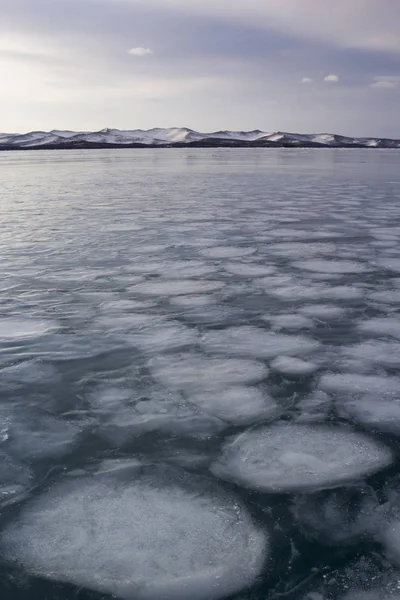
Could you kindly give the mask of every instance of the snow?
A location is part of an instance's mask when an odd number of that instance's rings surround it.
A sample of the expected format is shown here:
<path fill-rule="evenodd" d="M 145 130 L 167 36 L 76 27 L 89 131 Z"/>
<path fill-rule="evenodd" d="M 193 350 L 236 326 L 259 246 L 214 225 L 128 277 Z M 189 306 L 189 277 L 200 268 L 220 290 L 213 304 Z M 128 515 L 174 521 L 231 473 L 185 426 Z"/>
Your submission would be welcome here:
<path fill-rule="evenodd" d="M 315 364 L 308 362 L 304 361 L 300 359 L 288 356 L 279 356 L 270 363 L 271 369 L 285 376 L 292 377 L 299 377 L 312 375 L 318 368 Z"/>
<path fill-rule="evenodd" d="M 221 456 L 211 467 L 213 473 L 222 479 L 267 493 L 279 493 L 335 487 L 374 473 L 391 464 L 393 458 L 390 450 L 365 436 L 343 428 L 294 424 L 280 424 L 244 432 L 225 445 Z"/>
<path fill-rule="evenodd" d="M 205 334 L 201 340 L 204 347 L 207 351 L 218 353 L 269 359 L 273 358 L 279 355 L 286 354 L 290 355 L 307 354 L 317 349 L 319 344 L 316 340 L 300 335 L 294 336 L 275 333 L 251 326 L 242 326 L 229 328 L 222 331 L 211 331 Z"/>
<path fill-rule="evenodd" d="M 156 144 L 186 143 L 208 139 L 222 139 L 236 141 L 250 141 L 262 140 L 273 142 L 300 144 L 318 143 L 322 146 L 333 147 L 344 144 L 350 147 L 355 144 L 367 147 L 400 147 L 400 140 L 387 140 L 383 138 L 353 138 L 331 134 L 301 134 L 286 132 L 264 132 L 260 130 L 244 131 L 230 131 L 200 132 L 184 127 L 173 127 L 169 128 L 154 128 L 147 130 L 138 129 L 130 130 L 122 130 L 106 128 L 99 131 L 92 132 L 60 130 L 55 129 L 49 132 L 31 132 L 23 134 L 12 134 L 0 133 L 0 144 L 12 144 L 18 146 L 41 145 L 53 142 L 67 142 L 65 141 L 122 144 L 140 143 L 145 145 Z"/>
<path fill-rule="evenodd" d="M 159 469 L 134 467 L 112 469 L 111 461 L 107 461 L 107 468 L 94 475 L 63 479 L 26 506 L 16 520 L 7 526 L 1 538 L 2 557 L 20 563 L 32 574 L 130 600 L 134 597 L 140 600 L 215 600 L 226 597 L 250 585 L 258 575 L 268 554 L 268 535 L 256 527 L 246 509 L 239 499 L 226 493 L 210 481 L 163 467 Z"/>

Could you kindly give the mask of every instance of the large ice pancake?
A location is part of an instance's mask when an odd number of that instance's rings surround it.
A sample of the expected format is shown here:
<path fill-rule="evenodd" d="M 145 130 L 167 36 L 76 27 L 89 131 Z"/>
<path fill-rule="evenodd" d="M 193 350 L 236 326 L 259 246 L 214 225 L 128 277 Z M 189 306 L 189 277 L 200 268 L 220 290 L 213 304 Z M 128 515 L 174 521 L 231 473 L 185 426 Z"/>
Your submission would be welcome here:
<path fill-rule="evenodd" d="M 282 493 L 312 489 L 321 489 L 335 487 L 378 471 L 392 463 L 392 454 L 390 450 L 364 435 L 336 427 L 287 424 L 280 424 L 247 431 L 236 437 L 224 447 L 222 455 L 211 467 L 212 472 L 223 479 L 269 493 Z"/>
<path fill-rule="evenodd" d="M 212 481 L 166 468 L 141 467 L 127 460 L 126 469 L 119 460 L 115 470 L 109 460 L 106 469 L 99 469 L 98 474 L 66 479 L 26 506 L 19 519 L 6 528 L 0 541 L 1 551 L 7 560 L 16 562 L 35 575 L 111 594 L 123 600 L 214 600 L 230 595 L 251 584 L 258 575 L 268 554 L 268 536 L 254 525 L 246 509 L 235 496 L 229 495 Z"/>

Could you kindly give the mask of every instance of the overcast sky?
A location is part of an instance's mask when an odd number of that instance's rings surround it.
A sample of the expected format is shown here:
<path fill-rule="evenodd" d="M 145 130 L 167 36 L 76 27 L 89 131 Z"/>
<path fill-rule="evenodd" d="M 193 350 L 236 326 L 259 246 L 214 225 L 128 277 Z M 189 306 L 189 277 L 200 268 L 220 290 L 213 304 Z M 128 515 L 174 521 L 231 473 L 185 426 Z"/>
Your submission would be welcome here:
<path fill-rule="evenodd" d="M 224 129 L 262 129 L 266 131 L 331 132 L 353 135 L 374 135 L 400 137 L 400 0 L 0 0 L 0 132 L 19 132 L 40 129 L 98 130 L 106 127 L 127 129 L 178 126 L 185 126 L 204 131 Z"/>

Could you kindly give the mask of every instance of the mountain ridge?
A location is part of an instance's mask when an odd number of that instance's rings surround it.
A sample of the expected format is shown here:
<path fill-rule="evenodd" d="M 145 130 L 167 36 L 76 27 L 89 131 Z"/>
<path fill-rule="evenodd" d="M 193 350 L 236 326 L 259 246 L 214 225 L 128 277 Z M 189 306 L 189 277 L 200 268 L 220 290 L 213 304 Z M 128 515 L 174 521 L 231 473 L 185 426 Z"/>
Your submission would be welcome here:
<path fill-rule="evenodd" d="M 238 131 L 222 130 L 214 132 L 203 133 L 184 127 L 174 127 L 170 128 L 161 128 L 125 130 L 107 128 L 92 132 L 64 130 L 36 131 L 21 134 L 17 133 L 0 133 L 0 150 L 66 149 L 72 148 L 165 147 L 294 147 L 329 148 L 400 148 L 400 139 L 373 137 L 352 137 L 328 133 L 318 133 L 304 134 L 285 132 L 267 132 L 257 129 L 249 131 Z"/>

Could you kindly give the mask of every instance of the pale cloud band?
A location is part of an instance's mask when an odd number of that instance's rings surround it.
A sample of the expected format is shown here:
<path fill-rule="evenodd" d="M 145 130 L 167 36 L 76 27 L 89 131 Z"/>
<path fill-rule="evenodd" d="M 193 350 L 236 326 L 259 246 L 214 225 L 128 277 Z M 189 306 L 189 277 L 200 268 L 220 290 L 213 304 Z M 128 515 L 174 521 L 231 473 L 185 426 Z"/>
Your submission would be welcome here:
<path fill-rule="evenodd" d="M 150 48 L 140 47 L 135 47 L 131 48 L 127 51 L 129 55 L 135 56 L 138 57 L 143 57 L 148 56 L 153 54 L 153 52 Z"/>
<path fill-rule="evenodd" d="M 324 78 L 324 82 L 331 83 L 338 83 L 339 81 L 339 76 L 335 74 L 329 74 Z"/>

